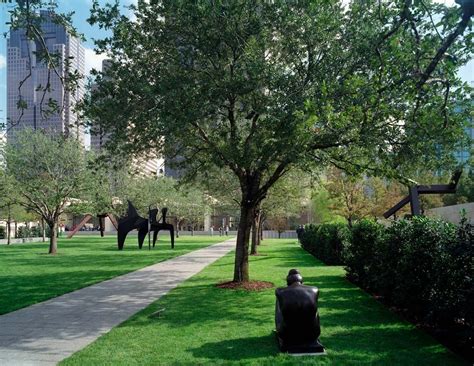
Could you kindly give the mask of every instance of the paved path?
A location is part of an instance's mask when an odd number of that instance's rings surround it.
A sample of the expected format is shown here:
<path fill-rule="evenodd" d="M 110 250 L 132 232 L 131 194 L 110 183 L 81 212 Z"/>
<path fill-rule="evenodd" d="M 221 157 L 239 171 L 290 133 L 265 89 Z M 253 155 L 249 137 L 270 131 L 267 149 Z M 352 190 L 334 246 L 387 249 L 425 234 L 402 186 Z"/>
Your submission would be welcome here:
<path fill-rule="evenodd" d="M 205 267 L 223 256 L 235 247 L 235 238 L 138 270 L 61 296 L 17 311 L 0 316 L 0 365 L 53 365 L 83 348 L 162 296 L 185 280 L 199 272 Z"/>

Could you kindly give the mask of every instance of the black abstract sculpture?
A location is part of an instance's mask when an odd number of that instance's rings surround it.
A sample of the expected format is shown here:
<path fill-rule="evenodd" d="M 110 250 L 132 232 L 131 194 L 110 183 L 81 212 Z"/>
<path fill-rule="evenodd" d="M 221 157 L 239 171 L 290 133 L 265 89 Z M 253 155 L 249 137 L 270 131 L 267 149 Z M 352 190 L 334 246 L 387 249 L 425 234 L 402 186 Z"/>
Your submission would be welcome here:
<path fill-rule="evenodd" d="M 295 353 L 301 353 L 324 354 L 324 348 L 319 341 L 320 332 L 320 322 L 317 304 L 319 294 L 319 290 L 315 287 L 303 285 L 303 280 L 299 271 L 295 269 L 291 269 L 287 277 L 287 287 L 275 289 L 276 300 L 275 317 L 276 331 L 279 347 L 282 352 Z"/>
<path fill-rule="evenodd" d="M 166 222 L 167 208 L 162 208 L 162 222 L 157 221 L 156 217 L 158 211 L 157 209 L 153 209 L 149 211 L 150 228 L 150 232 L 153 231 L 153 247 L 155 247 L 155 244 L 158 237 L 158 232 L 161 230 L 167 230 L 170 232 L 171 244 L 171 248 L 174 249 L 174 226 L 171 224 Z"/>
<path fill-rule="evenodd" d="M 138 245 L 140 249 L 142 249 L 145 238 L 148 232 L 154 231 L 153 242 L 153 246 L 154 248 L 160 230 L 169 230 L 171 239 L 171 248 L 174 248 L 174 226 L 166 221 L 167 208 L 162 208 L 162 222 L 158 222 L 156 218 L 158 210 L 157 209 L 149 210 L 149 219 L 144 218 L 139 215 L 136 209 L 130 201 L 128 201 L 128 208 L 126 216 L 123 217 L 118 220 L 118 249 L 122 251 L 126 237 L 131 230 L 138 229 Z"/>
<path fill-rule="evenodd" d="M 418 196 L 421 194 L 437 194 L 456 193 L 457 185 L 462 174 L 462 170 L 457 170 L 452 176 L 449 184 L 439 185 L 440 184 L 432 185 L 416 185 L 409 187 L 409 194 L 398 203 L 390 209 L 384 213 L 384 217 L 388 218 L 393 215 L 407 204 L 410 203 L 411 211 L 412 216 L 418 216 L 422 214 L 420 201 Z"/>
<path fill-rule="evenodd" d="M 134 229 L 138 229 L 138 238 L 139 248 L 141 249 L 143 245 L 144 240 L 148 232 L 148 220 L 138 215 L 138 213 L 136 209 L 130 201 L 128 201 L 128 205 L 127 216 L 123 217 L 118 220 L 118 249 L 122 250 L 124 245 L 127 234 Z"/>

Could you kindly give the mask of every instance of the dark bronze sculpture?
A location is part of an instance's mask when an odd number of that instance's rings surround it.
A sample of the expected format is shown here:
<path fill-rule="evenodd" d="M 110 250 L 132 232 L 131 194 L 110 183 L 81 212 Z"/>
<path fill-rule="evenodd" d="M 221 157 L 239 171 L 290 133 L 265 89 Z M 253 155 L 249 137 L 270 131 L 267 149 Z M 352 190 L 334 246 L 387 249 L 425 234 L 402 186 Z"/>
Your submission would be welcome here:
<path fill-rule="evenodd" d="M 317 304 L 319 294 L 319 290 L 315 287 L 303 285 L 303 280 L 299 271 L 295 269 L 291 269 L 287 277 L 287 287 L 283 288 L 278 288 L 275 293 L 276 297 L 275 319 L 276 331 L 279 347 L 282 352 L 295 353 L 309 353 L 324 354 L 324 348 L 319 341 L 320 332 L 320 322 Z"/>
<path fill-rule="evenodd" d="M 407 204 L 410 203 L 411 211 L 412 216 L 418 216 L 422 214 L 422 212 L 419 197 L 420 194 L 437 194 L 456 193 L 457 185 L 463 170 L 457 170 L 453 175 L 451 179 L 449 184 L 439 185 L 416 185 L 409 187 L 409 195 L 404 198 L 398 203 L 390 209 L 384 213 L 384 217 L 388 218 L 393 215 Z"/>
<path fill-rule="evenodd" d="M 123 217 L 118 220 L 118 249 L 122 250 L 124 245 L 127 234 L 134 229 L 138 229 L 138 238 L 139 248 L 141 249 L 143 245 L 144 240 L 148 231 L 148 220 L 138 215 L 138 213 L 136 209 L 130 201 L 128 201 L 128 205 L 127 216 Z"/>
<path fill-rule="evenodd" d="M 147 233 L 154 231 L 153 246 L 154 247 L 160 230 L 169 230 L 171 239 L 171 248 L 174 248 L 174 226 L 166 222 L 167 207 L 162 209 L 162 222 L 156 221 L 157 209 L 149 210 L 149 219 L 144 218 L 139 215 L 136 209 L 130 201 L 128 201 L 128 206 L 127 215 L 119 219 L 118 224 L 118 249 L 122 251 L 127 234 L 134 229 L 138 229 L 138 245 L 141 250 Z"/>
<path fill-rule="evenodd" d="M 154 232 L 153 237 L 153 247 L 155 247 L 155 244 L 158 237 L 158 232 L 161 230 L 167 230 L 170 232 L 171 244 L 171 248 L 174 249 L 174 226 L 166 222 L 167 208 L 162 208 L 162 222 L 157 221 L 156 217 L 158 210 L 154 209 L 149 211 L 150 228 L 150 232 L 152 231 Z"/>

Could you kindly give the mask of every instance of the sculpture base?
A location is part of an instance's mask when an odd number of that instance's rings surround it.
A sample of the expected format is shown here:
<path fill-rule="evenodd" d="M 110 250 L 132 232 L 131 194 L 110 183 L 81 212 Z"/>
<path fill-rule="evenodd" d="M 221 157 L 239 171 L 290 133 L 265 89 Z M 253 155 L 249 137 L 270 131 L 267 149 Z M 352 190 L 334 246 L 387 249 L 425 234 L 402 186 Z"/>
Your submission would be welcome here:
<path fill-rule="evenodd" d="M 324 356 L 328 354 L 324 351 L 323 352 L 317 353 L 289 353 L 287 354 L 294 357 L 305 356 Z"/>
<path fill-rule="evenodd" d="M 289 354 L 297 356 L 312 355 L 325 355 L 326 353 L 324 348 L 322 344 L 317 340 L 308 344 L 288 345 L 277 335 L 280 350 Z"/>

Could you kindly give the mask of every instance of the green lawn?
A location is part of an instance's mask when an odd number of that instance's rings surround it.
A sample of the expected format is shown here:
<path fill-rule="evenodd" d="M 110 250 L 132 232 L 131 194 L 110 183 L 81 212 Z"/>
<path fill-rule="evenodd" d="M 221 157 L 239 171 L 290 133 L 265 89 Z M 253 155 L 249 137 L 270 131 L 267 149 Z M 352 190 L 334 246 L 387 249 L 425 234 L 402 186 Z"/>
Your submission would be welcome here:
<path fill-rule="evenodd" d="M 46 254 L 48 250 L 48 243 L 0 245 L 0 314 L 6 313 L 114 277 L 143 267 L 158 262 L 225 240 L 225 238 L 217 236 L 196 236 L 181 237 L 176 239 L 175 250 L 170 248 L 169 237 L 164 236 L 160 239 L 155 248 L 149 252 L 147 242 L 142 251 L 138 249 L 137 236 L 130 236 L 127 240 L 123 251 L 117 251 L 115 235 L 102 238 L 97 236 L 81 236 L 77 235 L 71 239 L 60 238 L 58 244 L 58 254 L 54 256 Z"/>
<path fill-rule="evenodd" d="M 190 279 L 164 297 L 62 363 L 62 365 L 210 365 L 222 364 L 251 365 L 293 365 L 326 364 L 343 365 L 356 364 L 393 365 L 462 365 L 462 361 L 430 337 L 389 311 L 368 295 L 344 279 L 344 273 L 342 267 L 328 267 L 319 262 L 297 246 L 293 240 L 265 240 L 261 248 L 261 256 L 251 258 L 251 276 L 255 279 L 270 281 L 280 286 L 284 284 L 287 271 L 291 268 L 297 268 L 301 270 L 306 283 L 320 287 L 320 310 L 322 326 L 321 342 L 327 347 L 327 356 L 315 358 L 308 357 L 296 358 L 278 353 L 273 333 L 274 325 L 274 289 L 256 293 L 218 289 L 214 284 L 231 278 L 233 267 L 233 254 L 228 255 Z M 161 318 L 148 317 L 152 312 L 166 307 Z"/>

